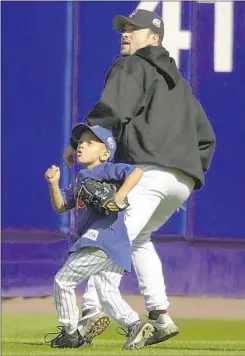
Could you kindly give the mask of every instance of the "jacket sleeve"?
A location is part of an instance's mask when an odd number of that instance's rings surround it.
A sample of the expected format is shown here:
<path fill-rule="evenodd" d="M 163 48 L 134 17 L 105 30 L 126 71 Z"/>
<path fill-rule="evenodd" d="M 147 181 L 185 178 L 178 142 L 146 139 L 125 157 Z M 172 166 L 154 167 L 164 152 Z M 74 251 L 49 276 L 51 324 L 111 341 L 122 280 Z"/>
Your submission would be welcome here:
<path fill-rule="evenodd" d="M 140 108 L 143 95 L 143 80 L 144 76 L 143 72 L 143 68 L 138 62 L 137 58 L 131 58 L 135 56 L 126 57 L 123 62 L 119 60 L 118 63 L 114 64 L 113 69 L 109 72 L 104 89 L 102 92 L 100 100 L 89 113 L 86 119 L 87 123 L 92 126 L 95 125 L 99 125 L 111 130 L 116 140 L 119 140 L 123 124 L 127 123 L 138 111 Z"/>
<path fill-rule="evenodd" d="M 197 116 L 197 123 L 198 143 L 199 151 L 201 159 L 202 169 L 203 167 L 203 172 L 206 172 L 209 168 L 211 163 L 215 148 L 216 142 L 215 135 L 211 125 L 203 109 L 199 103 L 198 102 L 199 109 L 199 113 Z"/>

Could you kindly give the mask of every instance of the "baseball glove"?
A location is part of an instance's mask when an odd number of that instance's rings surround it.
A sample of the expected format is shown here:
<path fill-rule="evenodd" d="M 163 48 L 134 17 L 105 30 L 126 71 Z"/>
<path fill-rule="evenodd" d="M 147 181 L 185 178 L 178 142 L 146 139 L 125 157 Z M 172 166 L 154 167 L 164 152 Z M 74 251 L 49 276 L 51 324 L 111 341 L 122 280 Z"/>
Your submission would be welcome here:
<path fill-rule="evenodd" d="M 129 204 L 127 200 L 125 202 L 123 206 L 118 206 L 115 201 L 115 196 L 117 192 L 118 186 L 112 183 L 104 182 L 97 181 L 89 178 L 82 182 L 76 193 L 76 199 L 84 201 L 85 205 L 94 209 L 98 212 L 107 215 L 111 212 L 118 212 L 123 210 L 127 208 Z"/>

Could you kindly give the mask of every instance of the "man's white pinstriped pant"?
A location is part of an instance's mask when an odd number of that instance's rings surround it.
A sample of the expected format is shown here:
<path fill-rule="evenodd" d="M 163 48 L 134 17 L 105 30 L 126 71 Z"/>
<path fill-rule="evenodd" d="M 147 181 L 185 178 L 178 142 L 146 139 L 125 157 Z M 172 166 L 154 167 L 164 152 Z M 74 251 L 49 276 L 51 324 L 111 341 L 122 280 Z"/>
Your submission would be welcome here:
<path fill-rule="evenodd" d="M 123 275 L 123 269 L 116 264 L 110 259 L 106 255 L 103 251 L 93 248 L 83 248 L 71 254 L 67 261 L 55 277 L 54 288 L 54 298 L 59 320 L 65 327 L 66 332 L 71 334 L 77 329 L 79 317 L 79 310 L 77 306 L 75 290 L 76 286 L 86 279 L 93 275 L 95 286 L 103 311 L 121 325 L 125 327 L 139 319 L 138 313 L 134 312 L 122 297 L 119 290 L 119 286 Z"/>

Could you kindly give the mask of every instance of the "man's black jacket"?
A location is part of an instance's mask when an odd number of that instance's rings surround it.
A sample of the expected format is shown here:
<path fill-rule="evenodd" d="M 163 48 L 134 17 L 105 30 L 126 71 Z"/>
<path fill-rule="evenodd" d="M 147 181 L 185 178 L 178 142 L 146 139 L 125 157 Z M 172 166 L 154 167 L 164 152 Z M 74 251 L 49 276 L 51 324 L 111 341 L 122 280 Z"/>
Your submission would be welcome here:
<path fill-rule="evenodd" d="M 100 125 L 109 129 L 113 132 L 118 144 L 115 160 L 119 162 L 154 165 L 161 167 L 178 168 L 195 179 L 195 189 L 200 189 L 204 183 L 204 173 L 209 169 L 215 146 L 215 137 L 211 126 L 200 104 L 193 95 L 190 87 L 180 74 L 176 66 L 175 62 L 164 48 L 149 46 L 139 50 L 134 54 L 118 60 L 112 67 L 107 75 L 105 87 L 99 101 L 88 115 L 86 119 L 89 125 Z"/>

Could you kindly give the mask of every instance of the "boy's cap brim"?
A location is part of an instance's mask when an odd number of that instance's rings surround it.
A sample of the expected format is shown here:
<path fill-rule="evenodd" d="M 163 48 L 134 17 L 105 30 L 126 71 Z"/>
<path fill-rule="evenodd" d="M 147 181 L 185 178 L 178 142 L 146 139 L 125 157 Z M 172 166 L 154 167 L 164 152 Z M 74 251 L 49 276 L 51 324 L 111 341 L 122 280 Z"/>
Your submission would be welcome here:
<path fill-rule="evenodd" d="M 80 123 L 80 124 L 75 125 L 72 130 L 72 134 L 74 141 L 76 141 L 78 143 L 80 139 L 81 134 L 86 130 L 87 130 L 91 131 L 94 135 L 100 139 L 90 126 L 84 123 Z"/>
<path fill-rule="evenodd" d="M 73 136 L 77 142 L 79 141 L 82 133 L 87 130 L 91 131 L 98 139 L 106 145 L 107 145 L 105 141 L 104 143 L 104 137 L 100 136 L 100 135 L 97 130 L 90 126 L 84 123 L 79 123 L 81 124 L 77 124 L 73 129 L 72 132 L 74 136 Z"/>

